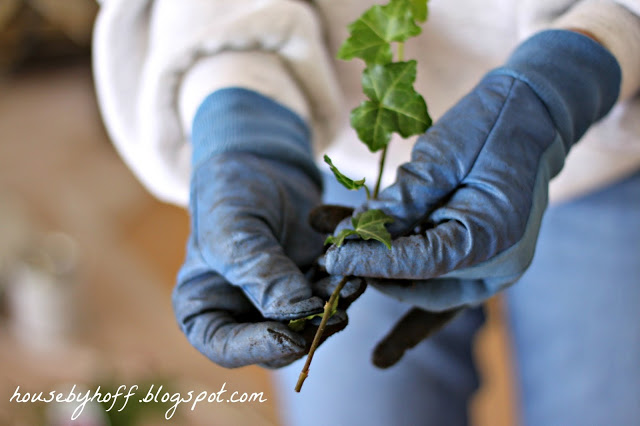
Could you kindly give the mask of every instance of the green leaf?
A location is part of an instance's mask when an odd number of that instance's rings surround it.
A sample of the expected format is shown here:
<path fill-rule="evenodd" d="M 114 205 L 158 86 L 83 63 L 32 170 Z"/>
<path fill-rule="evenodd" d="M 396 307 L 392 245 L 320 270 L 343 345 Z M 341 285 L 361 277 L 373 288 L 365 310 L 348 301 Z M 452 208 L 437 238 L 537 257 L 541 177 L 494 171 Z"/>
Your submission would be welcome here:
<path fill-rule="evenodd" d="M 393 0 L 385 6 L 375 5 L 369 9 L 359 18 L 348 26 L 350 37 L 344 42 L 339 51 L 337 57 L 346 60 L 356 57 L 363 59 L 367 65 L 374 64 L 385 64 L 391 62 L 392 54 L 390 42 L 404 42 L 409 38 L 420 34 L 421 29 L 415 22 L 413 16 L 414 0 Z"/>
<path fill-rule="evenodd" d="M 357 235 L 356 231 L 352 229 L 344 229 L 336 236 L 329 236 L 325 239 L 324 243 L 325 245 L 329 244 L 333 244 L 339 247 L 344 243 L 345 238 L 351 235 Z"/>
<path fill-rule="evenodd" d="M 382 242 L 387 248 L 391 249 L 391 237 L 384 224 L 393 222 L 393 218 L 387 215 L 380 210 L 372 209 L 361 213 L 352 218 L 353 229 L 344 229 L 336 236 L 330 236 L 325 240 L 325 244 L 334 244 L 339 247 L 344 243 L 345 238 L 351 235 L 356 235 L 365 240 L 373 239 Z"/>
<path fill-rule="evenodd" d="M 428 0 L 409 0 L 411 4 L 411 8 L 413 17 L 416 21 L 421 22 L 425 22 L 428 16 Z"/>
<path fill-rule="evenodd" d="M 354 229 L 358 236 L 365 240 L 373 239 L 384 243 L 387 248 L 391 249 L 391 237 L 385 226 L 386 223 L 391 223 L 394 219 L 378 209 L 372 209 L 361 213 L 352 218 L 352 222 Z"/>
<path fill-rule="evenodd" d="M 332 160 L 326 155 L 324 155 L 324 161 L 328 164 L 336 179 L 336 180 L 346 188 L 350 190 L 357 190 L 365 186 L 365 180 L 364 178 L 360 180 L 355 181 L 349 178 L 342 174 L 332 162 Z"/>
<path fill-rule="evenodd" d="M 292 330 L 292 331 L 299 332 L 303 330 L 305 326 L 307 319 L 312 319 L 308 317 L 307 318 L 303 318 L 292 320 L 290 320 L 288 324 L 288 328 Z M 316 315 L 313 315 L 309 317 L 313 317 Z"/>
<path fill-rule="evenodd" d="M 416 60 L 401 62 L 370 66 L 363 72 L 362 79 L 363 92 L 370 98 L 351 111 L 351 125 L 356 131 L 360 140 L 366 144 L 371 152 L 375 152 L 385 147 L 391 139 L 391 134 L 395 132 L 406 138 L 413 135 L 423 133 L 432 123 L 423 97 L 414 90 L 413 86 L 416 76 Z"/>

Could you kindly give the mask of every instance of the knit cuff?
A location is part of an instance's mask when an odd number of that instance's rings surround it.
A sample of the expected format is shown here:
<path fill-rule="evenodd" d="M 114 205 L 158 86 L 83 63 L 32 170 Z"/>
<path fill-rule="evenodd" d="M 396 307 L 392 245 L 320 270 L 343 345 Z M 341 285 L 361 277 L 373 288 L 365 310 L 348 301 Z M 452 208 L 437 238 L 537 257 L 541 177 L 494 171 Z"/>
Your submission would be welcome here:
<path fill-rule="evenodd" d="M 314 162 L 312 153 L 310 129 L 302 118 L 286 107 L 256 92 L 241 88 L 225 88 L 210 94 L 199 107 L 194 117 L 192 129 L 192 170 L 194 171 L 211 157 L 227 152 L 245 152 L 291 164 L 302 169 L 321 187 L 321 176 Z"/>

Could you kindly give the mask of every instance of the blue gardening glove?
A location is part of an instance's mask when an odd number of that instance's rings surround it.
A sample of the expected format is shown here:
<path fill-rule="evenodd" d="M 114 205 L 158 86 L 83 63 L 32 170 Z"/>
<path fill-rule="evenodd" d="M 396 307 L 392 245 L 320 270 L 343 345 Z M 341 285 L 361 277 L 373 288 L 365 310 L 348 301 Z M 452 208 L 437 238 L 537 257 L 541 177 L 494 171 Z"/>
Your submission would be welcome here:
<path fill-rule="evenodd" d="M 329 249 L 324 260 L 328 273 L 373 277 L 367 281 L 386 294 L 429 311 L 443 311 L 479 303 L 518 280 L 531 263 L 543 213 L 547 205 L 549 180 L 559 172 L 570 148 L 584 133 L 590 125 L 605 115 L 617 99 L 621 76 L 621 72 L 616 60 L 602 45 L 587 37 L 570 31 L 551 30 L 537 34 L 518 47 L 504 66 L 488 73 L 475 88 L 447 113 L 416 142 L 410 161 L 399 168 L 396 182 L 380 194 L 379 201 L 371 201 L 364 208 L 377 208 L 394 217 L 395 221 L 389 228 L 394 238 L 391 251 L 378 242 L 349 241 L 340 248 Z"/>
<path fill-rule="evenodd" d="M 296 114 L 267 98 L 249 90 L 232 88 L 214 92 L 201 105 L 194 119 L 192 136 L 193 148 L 193 169 L 190 199 L 191 229 L 185 262 L 179 273 L 173 296 L 174 309 L 179 325 L 192 345 L 214 362 L 227 368 L 255 364 L 277 368 L 288 364 L 306 354 L 311 341 L 308 335 L 294 332 L 285 324 L 290 320 L 322 312 L 324 301 L 338 282 L 336 277 L 316 278 L 306 273 L 323 250 L 322 237 L 307 224 L 307 213 L 321 201 L 321 178 L 311 156 L 309 129 Z M 343 309 L 361 290 L 361 281 L 353 280 L 343 290 Z M 345 327 L 347 320 L 344 311 L 339 310 L 329 323 L 331 333 Z M 309 328 L 319 324 L 319 318 Z"/>

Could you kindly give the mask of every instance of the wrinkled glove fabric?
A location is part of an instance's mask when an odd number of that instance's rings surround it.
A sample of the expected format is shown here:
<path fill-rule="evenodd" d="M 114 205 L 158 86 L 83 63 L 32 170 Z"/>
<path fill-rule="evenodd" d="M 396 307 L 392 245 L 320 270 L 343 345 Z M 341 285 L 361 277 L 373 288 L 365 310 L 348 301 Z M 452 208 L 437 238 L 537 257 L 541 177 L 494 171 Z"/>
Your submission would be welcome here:
<path fill-rule="evenodd" d="M 289 330 L 285 321 L 323 312 L 322 283 L 333 284 L 326 279 L 313 284 L 306 273 L 322 250 L 322 237 L 307 224 L 307 213 L 321 201 L 321 178 L 311 156 L 309 129 L 301 118 L 283 106 L 257 93 L 239 88 L 229 88 L 213 92 L 201 105 L 194 119 L 192 135 L 193 151 L 193 169 L 190 198 L 191 232 L 187 246 L 186 260 L 179 273 L 173 296 L 173 304 L 178 323 L 192 345 L 214 362 L 225 367 L 236 367 L 253 364 L 276 368 L 289 364 L 306 353 L 309 344 L 303 335 Z M 341 309 L 330 319 L 329 326 L 334 332 L 346 326 L 346 314 Z M 356 282 L 344 291 L 353 293 L 360 282 Z"/>
<path fill-rule="evenodd" d="M 550 30 L 535 35 L 519 46 L 504 65 L 488 73 L 473 90 L 451 109 L 415 143 L 410 161 L 399 168 L 396 182 L 362 208 L 379 208 L 396 219 L 388 228 L 395 238 L 391 250 L 376 242 L 349 241 L 342 247 L 329 249 L 324 260 L 328 273 L 369 277 L 368 282 L 390 296 L 430 311 L 443 311 L 458 307 L 478 304 L 518 280 L 532 260 L 543 213 L 547 205 L 549 180 L 559 172 L 572 145 L 583 135 L 590 125 L 605 115 L 616 101 L 621 80 L 620 69 L 614 57 L 602 45 L 587 37 L 570 31 Z"/>

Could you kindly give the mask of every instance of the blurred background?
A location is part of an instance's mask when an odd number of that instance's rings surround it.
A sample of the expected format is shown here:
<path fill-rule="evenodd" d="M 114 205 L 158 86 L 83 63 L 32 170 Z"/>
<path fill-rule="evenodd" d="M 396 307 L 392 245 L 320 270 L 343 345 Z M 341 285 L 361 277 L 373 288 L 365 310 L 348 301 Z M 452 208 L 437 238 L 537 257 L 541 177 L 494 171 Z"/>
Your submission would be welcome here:
<path fill-rule="evenodd" d="M 279 425 L 274 395 L 267 372 L 254 366 L 230 371 L 217 367 L 191 348 L 178 329 L 171 312 L 170 293 L 181 261 L 188 232 L 188 217 L 184 210 L 160 203 L 147 194 L 119 158 L 105 133 L 96 103 L 91 73 L 90 44 L 92 26 L 98 6 L 94 0 L 0 0 L 0 425 L 71 425 L 69 413 L 55 404 L 9 402 L 19 385 L 21 393 L 65 391 L 75 384 L 80 389 L 114 392 L 119 385 L 138 385 L 145 394 L 150 384 L 163 387 L 163 392 L 218 391 L 224 382 L 228 391 L 263 392 L 268 403 L 200 404 L 192 411 L 182 404 L 170 421 L 163 418 L 167 405 L 130 403 L 121 414 L 98 406 L 88 407 L 73 425 L 158 425 L 170 423 L 184 425 Z M 508 340 L 502 321 L 500 301 L 492 301 L 488 323 L 478 341 L 477 350 L 485 384 L 473 404 L 474 425 L 513 425 L 514 401 L 509 373 Z"/>

